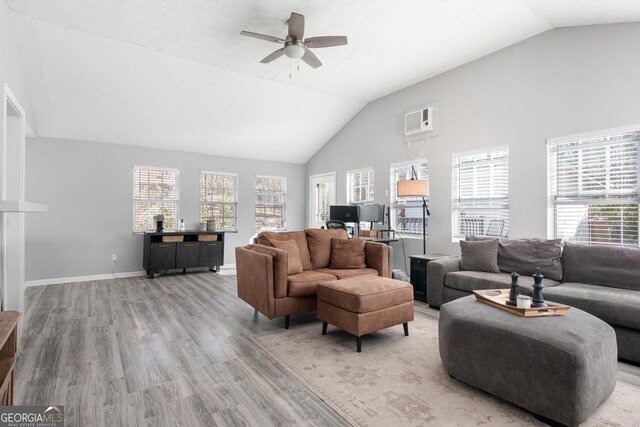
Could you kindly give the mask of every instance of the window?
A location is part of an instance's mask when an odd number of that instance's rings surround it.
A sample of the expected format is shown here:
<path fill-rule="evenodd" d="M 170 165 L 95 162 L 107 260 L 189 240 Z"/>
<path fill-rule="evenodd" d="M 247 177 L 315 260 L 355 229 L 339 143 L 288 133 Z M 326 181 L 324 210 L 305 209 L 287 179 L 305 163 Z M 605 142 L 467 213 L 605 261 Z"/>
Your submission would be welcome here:
<path fill-rule="evenodd" d="M 369 168 L 365 169 L 357 170 L 347 172 L 347 200 L 348 204 L 353 204 L 372 203 L 374 200 L 374 172 L 373 168 Z"/>
<path fill-rule="evenodd" d="M 214 221 L 216 230 L 220 230 L 233 231 L 237 230 L 237 174 L 232 174 L 201 171 L 200 176 L 200 212 L 201 222 Z"/>
<path fill-rule="evenodd" d="M 464 238 L 465 235 L 483 235 L 499 237 L 507 237 L 509 228 L 508 160 L 508 147 L 503 147 L 477 153 L 465 153 L 454 155 L 452 162 L 452 236 L 454 240 Z"/>
<path fill-rule="evenodd" d="M 390 179 L 391 197 L 390 201 L 391 209 L 391 227 L 400 233 L 422 235 L 422 228 L 423 202 L 421 197 L 409 198 L 397 198 L 397 182 L 403 180 L 410 180 L 412 177 L 412 170 L 411 166 L 414 165 L 419 180 L 428 180 L 428 165 L 426 160 L 415 160 L 417 161 L 400 163 L 391 165 L 390 170 Z M 426 221 L 427 227 L 426 233 L 428 238 L 428 217 Z M 426 197 L 427 204 L 430 198 Z"/>
<path fill-rule="evenodd" d="M 286 177 L 256 176 L 255 181 L 256 200 L 255 203 L 255 225 L 257 230 L 286 230 Z"/>
<path fill-rule="evenodd" d="M 134 207 L 133 220 L 133 226 L 134 232 L 154 231 L 156 227 L 154 216 L 163 213 L 165 218 L 164 225 L 165 229 L 177 229 L 179 195 L 178 184 L 179 171 L 174 169 L 135 166 L 133 171 L 133 203 Z"/>
<path fill-rule="evenodd" d="M 638 247 L 639 172 L 640 128 L 633 131 L 602 133 L 597 136 L 563 138 L 549 141 L 548 151 L 549 171 L 550 219 L 549 217 L 550 235 L 571 242 Z"/>
<path fill-rule="evenodd" d="M 321 182 L 316 184 L 316 204 L 315 221 L 319 223 L 323 223 L 329 220 L 330 203 L 329 202 L 329 182 Z"/>

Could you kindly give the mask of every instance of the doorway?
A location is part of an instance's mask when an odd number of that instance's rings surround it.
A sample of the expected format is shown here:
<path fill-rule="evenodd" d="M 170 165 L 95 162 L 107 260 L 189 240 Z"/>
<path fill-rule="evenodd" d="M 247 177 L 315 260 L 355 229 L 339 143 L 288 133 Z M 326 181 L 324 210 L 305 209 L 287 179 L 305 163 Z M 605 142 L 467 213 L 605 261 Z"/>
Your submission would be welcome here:
<path fill-rule="evenodd" d="M 336 204 L 336 172 L 329 173 L 310 176 L 309 199 L 309 218 L 308 223 L 310 228 L 321 228 L 329 218 L 329 207 Z"/>
<path fill-rule="evenodd" d="M 0 189 L 2 201 L 25 201 L 25 114 L 16 98 L 5 83 L 2 87 L 0 101 Z M 2 310 L 13 310 L 24 311 L 25 253 L 25 218 L 19 207 L 5 210 L 0 214 L 0 290 Z"/>

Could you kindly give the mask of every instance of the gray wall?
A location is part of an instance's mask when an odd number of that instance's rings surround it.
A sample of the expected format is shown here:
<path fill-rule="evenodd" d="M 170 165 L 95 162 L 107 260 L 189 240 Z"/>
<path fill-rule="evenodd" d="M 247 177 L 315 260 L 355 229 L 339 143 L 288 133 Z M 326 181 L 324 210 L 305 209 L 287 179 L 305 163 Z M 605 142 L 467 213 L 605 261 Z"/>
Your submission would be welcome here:
<path fill-rule="evenodd" d="M 307 163 L 307 175 L 337 170 L 338 202 L 344 202 L 346 197 L 345 170 L 374 165 L 376 202 L 389 203 L 384 191 L 389 189 L 389 163 L 410 160 L 402 136 L 404 112 L 437 99 L 440 106 L 440 134 L 430 140 L 427 155 L 430 166 L 430 234 L 428 252 L 459 253 L 458 244 L 451 241 L 451 154 L 505 145 L 510 148 L 510 207 L 511 237 L 545 237 L 547 233 L 546 138 L 640 123 L 640 56 L 636 53 L 640 44 L 640 24 L 622 24 L 558 29 L 549 31 L 370 103 Z M 407 254 L 421 253 L 421 240 L 412 240 L 407 243 Z M 397 268 L 402 264 L 400 244 L 394 244 Z"/>
<path fill-rule="evenodd" d="M 28 94 L 24 66 L 19 52 L 13 25 L 10 14 L 12 13 L 8 8 L 6 1 L 0 1 L 0 82 L 6 82 L 19 101 L 22 107 L 25 111 L 27 125 L 35 132 L 35 118 L 33 117 L 31 105 Z"/>
<path fill-rule="evenodd" d="M 185 219 L 186 228 L 194 228 L 199 222 L 199 172 L 203 170 L 238 173 L 239 201 L 238 234 L 227 233 L 225 248 L 225 263 L 234 263 L 234 246 L 246 244 L 254 233 L 254 178 L 256 174 L 287 176 L 287 209 L 288 229 L 301 230 L 305 225 L 305 166 L 291 164 L 213 156 L 119 145 L 42 138 L 27 140 L 26 190 L 28 199 L 48 205 L 49 213 L 27 215 L 26 258 L 27 280 L 47 279 L 111 273 L 111 254 L 117 254 L 116 272 L 142 271 L 142 235 L 132 233 L 132 169 L 135 165 L 179 168 L 180 172 L 180 217 Z"/>

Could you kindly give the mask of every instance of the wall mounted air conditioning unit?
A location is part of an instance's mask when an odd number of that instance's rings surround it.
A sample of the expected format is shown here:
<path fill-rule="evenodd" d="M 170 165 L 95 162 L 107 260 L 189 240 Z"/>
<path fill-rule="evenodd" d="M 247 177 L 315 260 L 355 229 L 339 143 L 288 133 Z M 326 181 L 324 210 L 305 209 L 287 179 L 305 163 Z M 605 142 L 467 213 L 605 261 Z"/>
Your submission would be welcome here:
<path fill-rule="evenodd" d="M 410 112 L 405 114 L 405 137 L 433 130 L 433 107 L 428 107 L 422 109 Z"/>

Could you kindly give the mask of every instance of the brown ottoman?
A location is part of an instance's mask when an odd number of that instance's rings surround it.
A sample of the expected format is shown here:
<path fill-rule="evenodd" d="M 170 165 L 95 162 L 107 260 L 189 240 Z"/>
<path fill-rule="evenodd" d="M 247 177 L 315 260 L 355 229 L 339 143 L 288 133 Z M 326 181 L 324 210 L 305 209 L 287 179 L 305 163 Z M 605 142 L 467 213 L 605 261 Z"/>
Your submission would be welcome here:
<path fill-rule="evenodd" d="M 413 299 L 413 287 L 408 283 L 384 277 L 365 276 L 345 279 L 317 284 L 317 314 L 319 319 L 323 321 L 323 335 L 326 334 L 327 324 L 330 323 L 356 336 L 357 340 L 357 351 L 361 353 L 361 336 L 403 323 L 405 335 L 408 335 L 408 322 L 414 320 Z"/>

